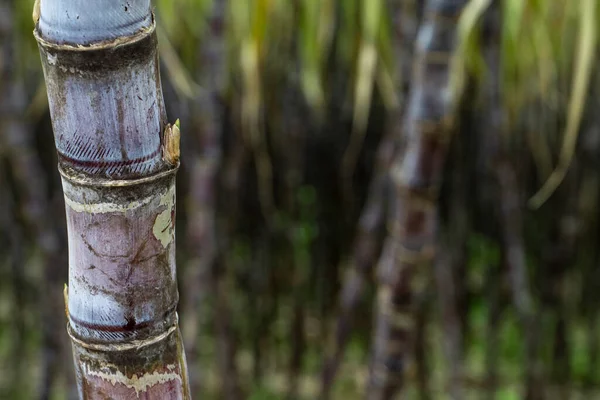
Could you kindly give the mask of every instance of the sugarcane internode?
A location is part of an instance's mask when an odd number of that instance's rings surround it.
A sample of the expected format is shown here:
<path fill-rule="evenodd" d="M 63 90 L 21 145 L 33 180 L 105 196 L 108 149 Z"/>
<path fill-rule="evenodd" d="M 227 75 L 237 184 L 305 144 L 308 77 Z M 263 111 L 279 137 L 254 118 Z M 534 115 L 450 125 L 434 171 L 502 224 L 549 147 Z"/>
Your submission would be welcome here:
<path fill-rule="evenodd" d="M 78 2 L 68 2 L 44 0 L 37 13 L 35 36 L 38 42 L 43 66 L 65 200 L 69 245 L 69 281 L 65 294 L 68 333 L 71 337 L 80 399 L 121 398 L 188 399 L 189 395 L 185 360 L 176 311 L 178 300 L 175 259 L 175 177 L 179 164 L 179 123 L 167 124 L 159 73 L 155 24 L 148 1 L 141 1 L 124 10 L 119 2 L 108 0 L 95 2 L 88 9 Z M 95 21 L 89 13 L 103 5 L 107 14 L 129 21 L 114 27 L 115 20 L 100 15 Z M 89 23 L 78 28 L 72 20 L 64 22 L 62 11 Z"/>

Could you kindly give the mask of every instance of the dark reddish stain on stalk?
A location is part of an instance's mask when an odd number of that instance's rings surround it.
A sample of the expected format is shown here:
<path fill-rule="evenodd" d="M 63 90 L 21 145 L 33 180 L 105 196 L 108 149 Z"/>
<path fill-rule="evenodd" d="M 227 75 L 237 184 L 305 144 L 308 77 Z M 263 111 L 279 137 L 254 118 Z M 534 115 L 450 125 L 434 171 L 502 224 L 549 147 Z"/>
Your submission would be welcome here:
<path fill-rule="evenodd" d="M 125 331 L 131 331 L 135 330 L 136 325 L 136 321 L 134 316 L 132 315 L 126 315 L 125 318 L 127 322 L 123 327 Z"/>
<path fill-rule="evenodd" d="M 171 232 L 175 230 L 175 225 L 176 209 L 174 205 L 171 209 L 171 223 L 170 228 Z"/>

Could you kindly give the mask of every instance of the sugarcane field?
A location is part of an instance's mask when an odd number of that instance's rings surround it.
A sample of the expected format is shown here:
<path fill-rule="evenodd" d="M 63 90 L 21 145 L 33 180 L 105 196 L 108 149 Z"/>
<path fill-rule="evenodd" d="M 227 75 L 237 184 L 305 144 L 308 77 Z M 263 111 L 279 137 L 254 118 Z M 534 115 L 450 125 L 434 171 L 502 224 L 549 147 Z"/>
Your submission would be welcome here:
<path fill-rule="evenodd" d="M 600 1 L 589 0 L 0 0 L 0 400 L 191 400 L 600 400 Z"/>

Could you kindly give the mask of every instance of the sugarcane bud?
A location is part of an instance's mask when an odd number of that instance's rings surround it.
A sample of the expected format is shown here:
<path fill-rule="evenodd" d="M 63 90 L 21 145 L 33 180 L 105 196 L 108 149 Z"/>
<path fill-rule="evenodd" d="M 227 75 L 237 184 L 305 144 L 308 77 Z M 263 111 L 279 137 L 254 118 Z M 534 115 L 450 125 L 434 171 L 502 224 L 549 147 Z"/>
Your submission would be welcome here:
<path fill-rule="evenodd" d="M 35 3 L 34 3 L 32 16 L 34 24 L 38 25 L 37 24 L 40 18 L 40 8 L 41 0 L 35 0 Z"/>
<path fill-rule="evenodd" d="M 180 155 L 180 122 L 178 118 L 174 125 L 168 124 L 165 129 L 164 135 L 163 148 L 163 157 L 165 161 L 172 165 L 176 165 L 179 161 Z"/>
<path fill-rule="evenodd" d="M 68 300 L 68 285 L 66 284 L 64 284 L 64 288 L 63 292 L 65 307 L 65 312 L 68 320 L 69 317 Z"/>

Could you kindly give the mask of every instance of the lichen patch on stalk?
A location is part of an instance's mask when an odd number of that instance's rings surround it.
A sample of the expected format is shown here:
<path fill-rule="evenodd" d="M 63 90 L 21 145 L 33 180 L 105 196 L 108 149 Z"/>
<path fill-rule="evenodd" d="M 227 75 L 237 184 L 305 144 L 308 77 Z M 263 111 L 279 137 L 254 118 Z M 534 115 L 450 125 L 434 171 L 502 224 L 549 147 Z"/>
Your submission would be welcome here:
<path fill-rule="evenodd" d="M 160 205 L 165 207 L 164 211 L 157 215 L 153 227 L 153 233 L 156 239 L 160 241 L 165 248 L 174 240 L 174 225 L 175 203 L 175 187 L 171 186 L 169 190 L 162 196 L 161 195 Z"/>
<path fill-rule="evenodd" d="M 107 364 L 99 370 L 92 369 L 88 364 L 82 364 L 85 376 L 93 376 L 108 382 L 114 386 L 121 385 L 134 390 L 139 399 L 140 393 L 144 393 L 154 386 L 161 384 L 165 384 L 172 381 L 176 381 L 182 384 L 182 380 L 180 376 L 177 372 L 177 365 L 166 365 L 167 371 L 163 372 L 156 371 L 144 374 L 139 377 L 135 373 L 130 377 L 123 374 L 116 366 Z"/>

